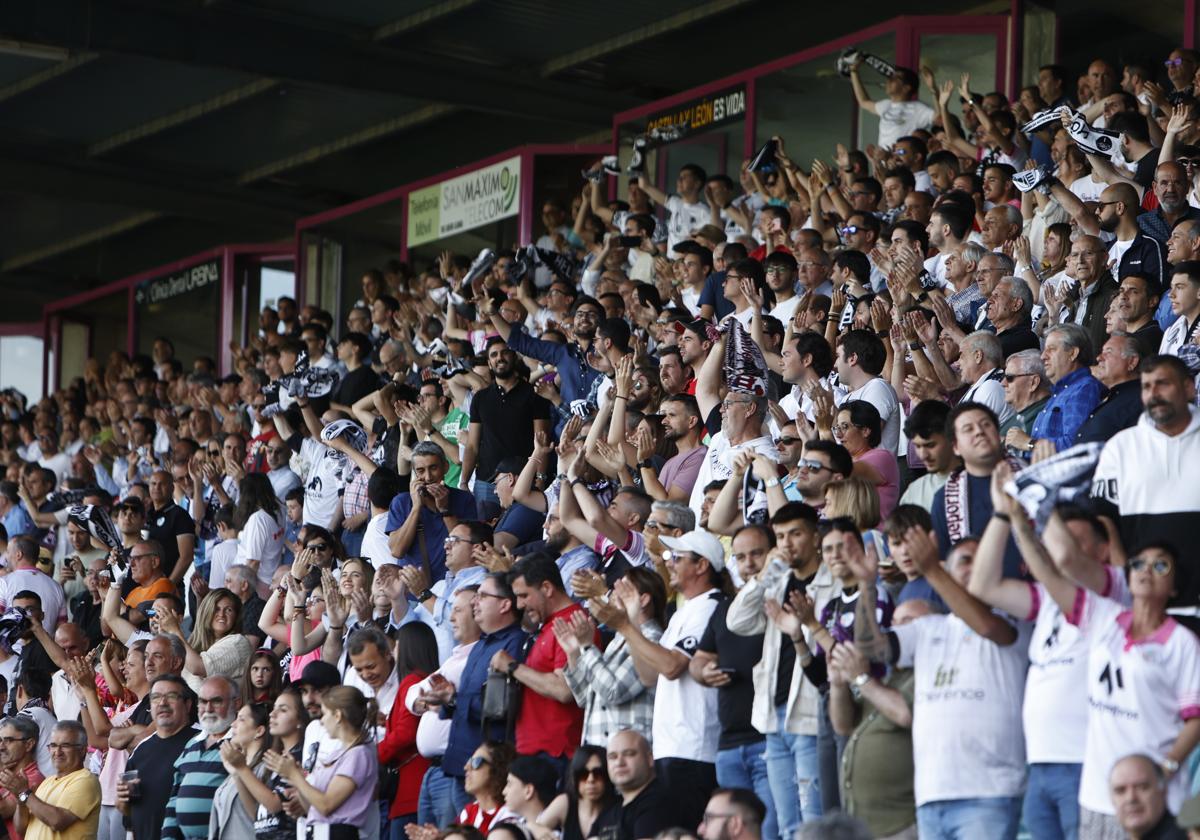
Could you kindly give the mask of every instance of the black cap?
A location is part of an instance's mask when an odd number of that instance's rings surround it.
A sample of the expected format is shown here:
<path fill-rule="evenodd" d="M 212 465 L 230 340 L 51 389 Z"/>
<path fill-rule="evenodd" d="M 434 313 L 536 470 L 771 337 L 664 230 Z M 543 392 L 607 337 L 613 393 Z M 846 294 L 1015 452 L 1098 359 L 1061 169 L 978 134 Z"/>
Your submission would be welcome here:
<path fill-rule="evenodd" d="M 515 456 L 509 456 L 504 458 L 498 463 L 489 483 L 494 483 L 500 475 L 507 474 L 511 474 L 515 476 L 520 475 L 528 459 Z"/>
<path fill-rule="evenodd" d="M 224 385 L 229 384 L 236 385 L 240 385 L 242 381 L 242 377 L 235 373 L 232 373 L 218 380 L 218 384 Z"/>
<path fill-rule="evenodd" d="M 145 516 L 146 509 L 144 504 L 140 498 L 136 496 L 128 496 L 115 506 L 116 511 L 122 508 L 127 508 L 132 509 Z"/>
<path fill-rule="evenodd" d="M 300 679 L 294 682 L 298 685 L 307 685 L 314 688 L 323 689 L 341 684 L 341 677 L 334 665 L 318 660 L 309 663 L 304 667 Z"/>

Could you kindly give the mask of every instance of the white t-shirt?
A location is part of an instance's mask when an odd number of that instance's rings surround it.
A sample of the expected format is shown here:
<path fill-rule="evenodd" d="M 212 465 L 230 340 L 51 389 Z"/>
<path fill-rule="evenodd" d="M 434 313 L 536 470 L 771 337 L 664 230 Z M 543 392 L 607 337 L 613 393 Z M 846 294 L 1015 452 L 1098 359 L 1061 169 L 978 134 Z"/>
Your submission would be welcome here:
<path fill-rule="evenodd" d="M 910 135 L 917 129 L 927 129 L 931 127 L 935 116 L 934 110 L 926 104 L 916 100 L 897 102 L 889 100 L 881 100 L 874 103 L 880 122 L 877 146 L 891 147 L 902 137 Z"/>
<path fill-rule="evenodd" d="M 874 377 L 856 390 L 842 393 L 840 389 L 835 390 L 835 401 L 838 406 L 849 400 L 863 400 L 869 402 L 877 409 L 882 421 L 882 434 L 880 447 L 899 455 L 900 425 L 899 399 L 891 385 L 879 377 Z"/>
<path fill-rule="evenodd" d="M 310 465 L 305 486 L 305 495 L 303 509 L 303 522 L 310 524 L 315 524 L 327 528 L 332 524 L 341 505 L 341 496 L 344 488 L 339 476 L 340 463 L 335 452 L 327 447 L 324 443 L 307 437 L 302 443 L 300 457 Z"/>
<path fill-rule="evenodd" d="M 667 224 L 668 237 L 667 242 L 668 251 L 673 250 L 679 242 L 690 239 L 692 231 L 710 222 L 711 214 L 709 206 L 703 200 L 690 205 L 680 195 L 670 195 L 665 205 L 668 213 Z"/>
<path fill-rule="evenodd" d="M 228 568 L 238 562 L 240 539 L 227 539 L 218 543 L 207 553 L 210 560 L 209 583 L 210 588 L 221 588 L 226 586 L 226 575 Z"/>
<path fill-rule="evenodd" d="M 1096 180 L 1093 173 L 1088 175 L 1078 178 L 1067 188 L 1082 201 L 1098 201 L 1103 191 L 1107 188 L 1108 184 L 1102 181 Z"/>
<path fill-rule="evenodd" d="M 50 754 L 49 745 L 53 729 L 58 720 L 55 715 L 46 708 L 40 707 L 28 707 L 18 712 L 17 716 L 32 719 L 37 725 L 39 730 L 38 741 L 36 748 L 36 760 L 40 771 L 46 779 L 55 774 L 55 768 Z M 10 686 L 10 691 L 14 690 Z"/>
<path fill-rule="evenodd" d="M 302 486 L 299 476 L 286 465 L 278 469 L 270 470 L 267 474 L 268 478 L 271 483 L 276 496 L 282 505 L 285 501 L 286 494 L 293 489 Z"/>
<path fill-rule="evenodd" d="M 398 560 L 392 555 L 388 546 L 388 538 L 385 529 L 388 513 L 385 511 L 373 516 L 368 522 L 360 549 L 363 556 L 368 557 L 376 570 L 383 564 L 398 564 Z"/>
<path fill-rule="evenodd" d="M 1124 255 L 1133 244 L 1134 239 L 1126 240 L 1115 239 L 1108 247 L 1107 262 L 1108 268 L 1114 277 L 1117 275 L 1120 263 Z"/>
<path fill-rule="evenodd" d="M 700 309 L 700 297 L 703 290 L 702 288 L 698 290 L 689 286 L 683 289 L 680 295 L 682 301 L 684 305 L 693 316 L 698 316 Z"/>
<path fill-rule="evenodd" d="M 930 615 L 891 629 L 901 645 L 897 666 L 915 669 L 912 729 L 915 797 L 918 807 L 929 802 L 987 797 L 1014 797 L 1022 794 L 1026 771 L 1023 739 L 1021 735 L 1021 701 L 1024 690 L 1029 631 L 1023 630 L 1014 644 L 1002 647 L 977 634 L 955 615 Z"/>
<path fill-rule="evenodd" d="M 711 763 L 716 760 L 720 730 L 717 708 L 717 689 L 700 685 L 686 670 L 678 679 L 672 680 L 660 674 L 656 687 L 652 733 L 655 758 L 678 758 Z M 722 596 L 719 590 L 713 589 L 688 600 L 671 618 L 659 642 L 663 647 L 681 651 L 690 659 L 693 655 Z"/>
<path fill-rule="evenodd" d="M 1027 759 L 1030 764 L 1041 763 L 1081 764 L 1084 759 L 1088 712 L 1087 691 L 1088 642 L 1076 627 L 1069 622 L 1041 583 L 1028 583 L 1034 602 L 1030 618 L 1035 621 L 1029 648 L 1030 663 L 1023 706 Z M 1123 576 L 1119 570 L 1109 567 L 1109 592 L 1128 598 Z"/>
<path fill-rule="evenodd" d="M 39 465 L 50 470 L 55 473 L 57 482 L 60 486 L 66 478 L 70 476 L 71 464 L 71 456 L 64 452 L 59 452 L 54 455 L 49 457 L 43 457 L 38 460 Z"/>
<path fill-rule="evenodd" d="M 998 378 L 987 378 L 995 372 L 994 368 L 971 385 L 965 393 L 960 402 L 967 402 L 971 401 L 984 404 L 996 414 L 1002 424 L 1012 417 L 1014 410 L 1006 401 L 1002 381 Z"/>
<path fill-rule="evenodd" d="M 260 582 L 270 585 L 273 574 L 281 562 L 284 545 L 284 526 L 282 513 L 276 518 L 261 510 L 257 510 L 248 520 L 239 535 L 238 542 L 237 559 L 238 563 L 245 563 L 249 560 L 258 560 L 257 576 Z"/>
<path fill-rule="evenodd" d="M 1079 797 L 1081 806 L 1101 814 L 1115 814 L 1107 781 L 1114 762 L 1131 753 L 1143 753 L 1160 763 L 1173 745 L 1186 720 L 1200 715 L 1200 639 L 1170 618 L 1149 638 L 1134 642 L 1128 636 L 1133 614 L 1121 604 L 1085 590 L 1071 618 L 1090 648 L 1087 669 L 1088 712 L 1086 746 Z M 1168 788 L 1168 808 L 1177 814 L 1188 793 L 1189 779 L 1185 769 L 1173 776 Z"/>
<path fill-rule="evenodd" d="M 801 295 L 793 295 L 793 297 L 785 301 L 780 302 L 770 311 L 770 315 L 776 318 L 783 324 L 785 328 L 792 319 L 802 299 Z"/>
<path fill-rule="evenodd" d="M 695 513 L 699 523 L 704 495 L 704 487 L 712 481 L 729 478 L 732 473 L 731 461 L 734 453 L 749 449 L 762 454 L 778 463 L 779 457 L 778 451 L 770 437 L 759 437 L 734 447 L 722 431 L 711 438 L 689 500 L 689 505 Z"/>
<path fill-rule="evenodd" d="M 52 578 L 37 569 L 16 569 L 0 579 L 0 612 L 9 608 L 16 594 L 24 590 L 29 590 L 39 594 L 44 615 L 42 624 L 48 634 L 53 635 L 58 624 L 67 621 L 66 600 L 62 586 Z"/>

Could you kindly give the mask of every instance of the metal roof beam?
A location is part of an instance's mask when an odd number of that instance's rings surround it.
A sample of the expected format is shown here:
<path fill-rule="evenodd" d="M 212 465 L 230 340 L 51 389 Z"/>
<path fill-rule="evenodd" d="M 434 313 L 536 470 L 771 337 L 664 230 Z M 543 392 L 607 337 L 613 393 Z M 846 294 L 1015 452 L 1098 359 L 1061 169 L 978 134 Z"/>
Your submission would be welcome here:
<path fill-rule="evenodd" d="M 130 0 L 90 0 L 87 15 L 80 14 L 77 0 L 41 0 L 35 3 L 0 3 L 0 38 L 66 49 L 128 55 L 230 69 L 260 76 L 387 93 L 471 108 L 479 111 L 527 117 L 552 113 L 561 121 L 606 125 L 614 112 L 637 103 L 630 96 L 582 88 L 505 70 L 447 58 L 413 54 L 287 22 L 277 22 L 265 33 L 260 22 L 207 9 L 136 4 Z"/>
<path fill-rule="evenodd" d="M 382 42 L 435 22 L 477 4 L 480 0 L 443 0 L 444 1 L 431 6 L 387 24 L 377 27 L 372 34 L 372 40 Z"/>

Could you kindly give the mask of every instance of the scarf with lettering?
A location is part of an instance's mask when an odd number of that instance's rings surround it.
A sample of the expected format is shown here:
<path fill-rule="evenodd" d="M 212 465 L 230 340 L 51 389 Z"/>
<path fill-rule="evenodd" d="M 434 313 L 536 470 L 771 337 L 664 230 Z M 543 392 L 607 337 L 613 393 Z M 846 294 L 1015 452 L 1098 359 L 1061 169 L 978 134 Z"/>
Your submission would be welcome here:
<path fill-rule="evenodd" d="M 965 467 L 961 467 L 952 472 L 945 486 L 944 500 L 947 529 L 950 544 L 953 545 L 965 538 L 976 535 L 969 520 L 968 475 Z M 1016 473 L 1025 467 L 1024 463 L 1013 457 L 1005 457 L 1010 466 Z"/>

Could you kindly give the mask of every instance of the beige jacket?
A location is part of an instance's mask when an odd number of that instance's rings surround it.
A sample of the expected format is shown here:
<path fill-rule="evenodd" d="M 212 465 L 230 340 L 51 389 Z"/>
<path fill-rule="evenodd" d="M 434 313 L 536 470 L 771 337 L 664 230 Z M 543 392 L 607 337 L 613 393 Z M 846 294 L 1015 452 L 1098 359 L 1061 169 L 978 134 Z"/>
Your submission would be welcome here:
<path fill-rule="evenodd" d="M 727 626 L 731 632 L 747 636 L 764 633 L 761 660 L 753 667 L 754 696 L 751 723 L 758 731 L 767 734 L 778 730 L 774 703 L 782 631 L 766 615 L 763 602 L 766 597 L 782 602 L 788 579 L 783 577 L 770 592 L 765 591 L 757 579 L 750 580 L 739 591 L 728 609 Z M 787 705 L 786 731 L 793 734 L 817 735 L 819 692 L 805 677 L 798 660 L 793 670 Z M 815 603 L 818 617 L 827 603 L 841 591 L 841 583 L 832 576 L 826 565 L 822 564 L 808 590 Z M 811 647 L 813 643 L 806 628 L 804 637 Z"/>

